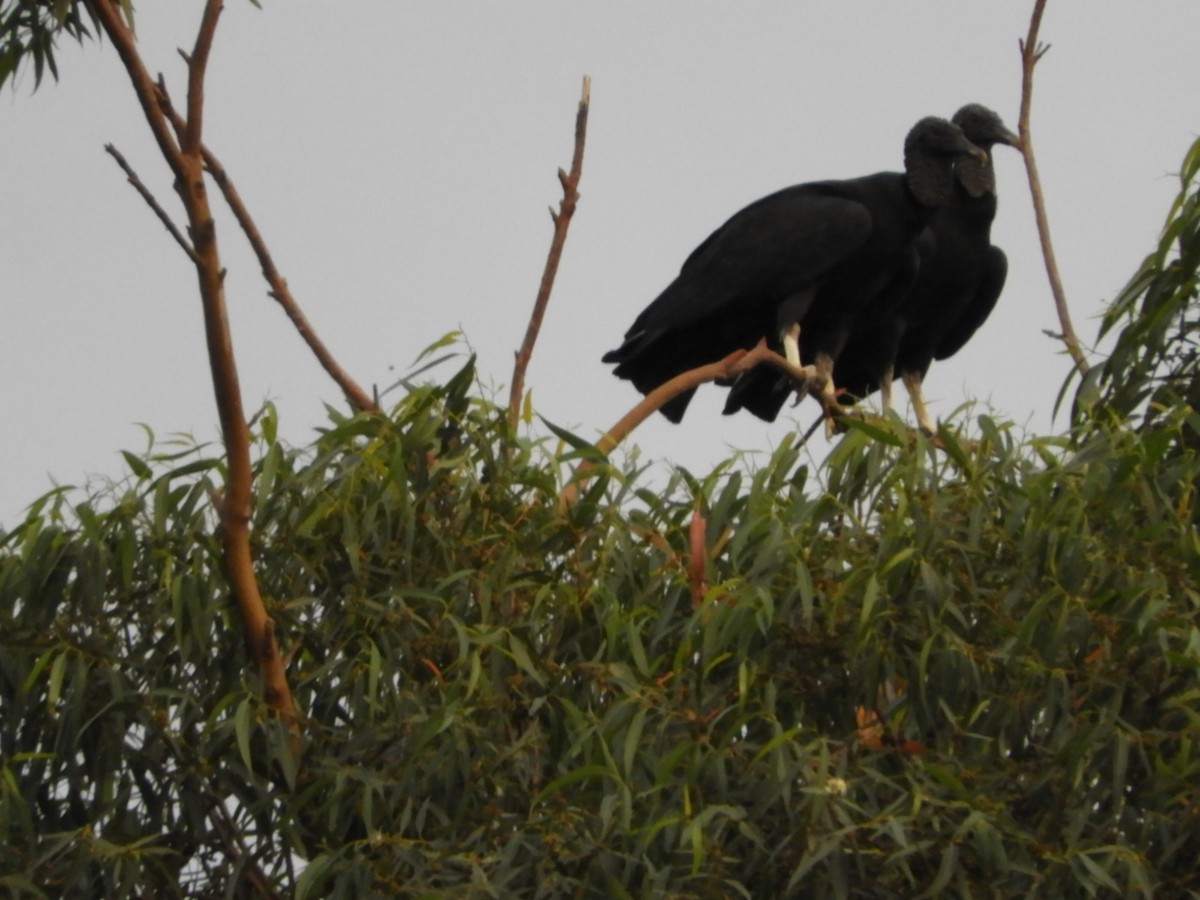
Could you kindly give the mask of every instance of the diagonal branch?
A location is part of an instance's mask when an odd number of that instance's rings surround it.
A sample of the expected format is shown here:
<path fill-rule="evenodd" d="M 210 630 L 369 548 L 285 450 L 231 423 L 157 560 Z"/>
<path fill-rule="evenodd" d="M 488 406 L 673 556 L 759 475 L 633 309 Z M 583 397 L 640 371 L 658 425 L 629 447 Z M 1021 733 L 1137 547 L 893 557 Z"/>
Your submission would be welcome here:
<path fill-rule="evenodd" d="M 269 295 L 278 302 L 322 367 L 339 386 L 352 406 L 361 411 L 380 412 L 377 403 L 340 365 L 320 338 L 291 293 L 286 280 L 278 270 L 263 238 L 241 197 L 221 162 L 209 148 L 201 142 L 200 150 L 206 170 L 212 175 L 258 259 L 263 276 L 270 288 Z M 160 97 L 160 104 L 177 133 L 184 133 L 187 124 L 174 108 L 161 77 L 157 87 Z"/>
<path fill-rule="evenodd" d="M 142 63 L 133 32 L 123 19 L 118 3 L 113 0 L 99 0 L 92 6 L 102 27 L 112 42 L 131 80 L 132 85 L 146 117 L 149 126 L 163 156 L 177 180 L 184 177 L 178 145 L 157 105 L 157 87 Z"/>
<path fill-rule="evenodd" d="M 555 228 L 541 283 L 523 343 L 516 356 L 510 396 L 509 417 L 511 427 L 515 429 L 524 395 L 525 375 L 548 303 L 565 242 L 568 228 L 579 198 L 578 187 L 582 171 L 582 165 L 590 100 L 590 78 L 584 75 L 582 93 L 576 119 L 574 154 L 570 174 L 559 170 L 558 176 L 563 189 L 563 196 L 558 214 L 551 210 L 551 215 Z"/>
<path fill-rule="evenodd" d="M 783 356 L 771 350 L 763 339 L 751 350 L 738 349 L 719 361 L 698 367 L 680 374 L 651 391 L 596 442 L 596 449 L 607 456 L 637 427 L 674 398 L 707 382 L 727 381 L 760 365 L 768 365 L 781 371 L 802 387 L 798 388 L 817 399 L 826 409 L 826 415 L 849 415 L 847 411 L 836 404 L 830 403 L 823 393 L 824 378 L 811 376 L 810 371 L 792 364 Z M 570 506 L 577 499 L 579 487 L 588 471 L 595 466 L 590 460 L 585 460 L 578 467 L 569 482 L 559 495 L 560 503 Z"/>
<path fill-rule="evenodd" d="M 1058 337 L 1063 341 L 1080 374 L 1086 374 L 1090 367 L 1072 323 L 1052 243 L 1044 197 L 1034 153 L 1029 124 L 1035 66 L 1049 49 L 1049 45 L 1042 45 L 1037 40 L 1046 0 L 1035 0 L 1027 38 L 1019 43 L 1022 59 L 1022 95 L 1018 126 L 1021 143 L 1020 149 L 1025 162 L 1046 269 L 1062 331 Z"/>
<path fill-rule="evenodd" d="M 320 338 L 292 295 L 286 281 L 279 272 L 261 235 L 235 187 L 218 159 L 202 143 L 201 148 L 206 168 L 216 182 L 257 257 L 264 277 L 270 287 L 269 295 L 278 302 L 322 367 L 339 386 L 350 403 L 359 411 L 379 413 L 379 408 L 374 400 L 340 365 Z"/>
<path fill-rule="evenodd" d="M 129 182 L 140 194 L 179 245 L 193 262 L 197 263 L 198 259 L 194 250 L 191 245 L 179 230 L 166 212 L 133 170 L 124 157 L 110 142 L 105 145 L 105 149 L 116 161 L 125 173 Z"/>

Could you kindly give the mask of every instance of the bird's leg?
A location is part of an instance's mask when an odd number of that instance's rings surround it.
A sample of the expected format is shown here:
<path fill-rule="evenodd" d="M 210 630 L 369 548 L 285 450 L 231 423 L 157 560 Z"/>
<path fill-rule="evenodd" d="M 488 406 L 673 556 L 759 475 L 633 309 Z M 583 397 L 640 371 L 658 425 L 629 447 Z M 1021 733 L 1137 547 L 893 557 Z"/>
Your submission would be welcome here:
<path fill-rule="evenodd" d="M 894 373 L 894 366 L 889 364 L 881 377 L 880 386 L 882 409 L 885 414 L 892 408 Z"/>
<path fill-rule="evenodd" d="M 815 367 L 818 375 L 822 380 L 820 389 L 822 405 L 825 411 L 826 433 L 826 438 L 832 438 L 837 430 L 835 417 L 841 413 L 841 408 L 837 401 L 837 392 L 833 378 L 833 372 L 834 360 L 825 353 L 817 352 L 815 362 Z"/>
<path fill-rule="evenodd" d="M 817 376 L 817 370 L 812 366 L 805 367 L 801 365 L 799 349 L 799 338 L 801 331 L 799 322 L 793 322 L 781 331 L 781 341 L 783 345 L 785 357 L 790 364 L 805 372 L 805 381 L 793 380 L 797 390 L 795 404 L 799 404 L 805 396 L 808 381 Z"/>
<path fill-rule="evenodd" d="M 932 436 L 937 434 L 937 424 L 929 412 L 923 396 L 922 377 L 919 372 L 903 372 L 902 378 L 914 408 L 920 428 L 927 434 Z"/>
<path fill-rule="evenodd" d="M 801 329 L 798 322 L 794 322 L 785 329 L 783 329 L 781 337 L 786 359 L 792 365 L 800 368 L 799 337 Z"/>

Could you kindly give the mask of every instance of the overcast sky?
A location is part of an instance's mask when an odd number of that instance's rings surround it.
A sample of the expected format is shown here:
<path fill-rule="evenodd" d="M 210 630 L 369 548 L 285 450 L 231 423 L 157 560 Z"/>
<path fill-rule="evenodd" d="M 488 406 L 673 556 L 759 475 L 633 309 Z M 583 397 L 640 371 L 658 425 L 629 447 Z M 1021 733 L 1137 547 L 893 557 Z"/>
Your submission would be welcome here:
<path fill-rule="evenodd" d="M 342 4 L 228 0 L 209 68 L 204 136 L 243 194 L 299 302 L 340 362 L 364 385 L 386 386 L 440 335 L 461 327 L 479 356 L 480 371 L 503 402 L 552 234 L 547 208 L 561 198 L 555 170 L 569 165 L 581 77 L 593 77 L 592 106 L 580 204 L 527 384 L 541 415 L 594 440 L 639 398 L 599 361 L 707 234 L 749 201 L 789 184 L 900 168 L 903 135 L 924 114 L 950 115 L 967 101 L 989 104 L 1015 129 L 1021 89 L 1017 40 L 1026 32 L 1032 1 L 847 2 L 471 3 L 362 2 Z M 0 410 L 0 525 L 15 525 L 25 505 L 53 485 L 122 474 L 120 449 L 145 450 L 144 422 L 162 438 L 181 431 L 209 441 L 218 435 L 193 269 L 102 149 L 113 142 L 181 222 L 178 203 L 120 62 L 110 45 L 62 43 L 57 56 L 62 78 L 32 94 L 32 73 L 0 96 Z M 1081 338 L 1094 339 L 1098 314 L 1153 246 L 1178 183 L 1173 174 L 1200 126 L 1195 96 L 1200 5 L 1193 0 L 1050 0 L 1041 35 L 1054 46 L 1038 68 L 1032 125 L 1062 272 Z M 925 385 L 935 415 L 945 418 L 970 397 L 1038 433 L 1052 430 L 1051 409 L 1069 363 L 1043 330 L 1056 328 L 1020 157 L 1000 146 L 996 155 L 1001 203 L 992 238 L 1009 253 L 1008 287 L 988 324 L 957 358 L 934 366 Z M 219 220 L 235 345 L 248 410 L 269 397 L 280 407 L 285 437 L 303 445 L 339 396 L 272 300 L 228 215 Z M 814 419 L 811 401 L 769 426 L 747 416 L 721 417 L 722 390 L 708 386 L 676 427 L 657 417 L 633 436 L 644 456 L 704 472 L 734 448 L 766 452 L 789 430 Z M 138 3 L 141 52 L 182 100 L 185 70 L 175 48 L 192 46 L 202 2 Z"/>

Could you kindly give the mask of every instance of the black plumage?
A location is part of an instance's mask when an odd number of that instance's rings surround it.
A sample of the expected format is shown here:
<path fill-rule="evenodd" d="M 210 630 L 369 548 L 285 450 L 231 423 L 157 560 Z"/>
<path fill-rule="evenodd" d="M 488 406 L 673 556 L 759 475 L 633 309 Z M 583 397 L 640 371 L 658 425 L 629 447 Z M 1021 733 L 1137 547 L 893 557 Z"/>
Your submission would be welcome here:
<path fill-rule="evenodd" d="M 965 154 L 984 155 L 966 140 L 957 125 L 929 117 L 915 124 L 905 142 L 905 173 L 879 173 L 852 180 L 816 182 L 790 187 L 761 199 L 739 211 L 690 254 L 677 277 L 636 319 L 619 348 L 606 354 L 603 361 L 616 364 L 615 374 L 647 393 L 684 371 L 718 360 L 740 348 L 751 348 L 764 336 L 799 366 L 798 334 L 803 331 L 804 358 L 828 377 L 857 313 L 882 292 L 906 291 L 916 273 L 917 259 L 913 242 L 954 189 L 954 163 Z M 693 393 L 689 391 L 662 407 L 663 414 L 674 423 L 681 420 Z"/>
<path fill-rule="evenodd" d="M 890 405 L 893 373 L 898 373 L 904 381 L 921 426 L 931 432 L 937 430 L 923 399 L 922 384 L 933 360 L 944 360 L 959 351 L 989 316 L 1003 288 L 1008 268 L 1004 252 L 990 243 L 990 230 L 997 206 L 995 175 L 990 152 L 997 143 L 1019 146 L 1019 137 L 1007 129 L 996 113 L 975 103 L 961 108 L 953 118 L 970 141 L 988 153 L 986 160 L 963 158 L 956 165 L 957 180 L 951 200 L 936 214 L 921 241 L 922 257 L 918 278 L 908 296 L 893 306 L 862 318 L 838 363 L 838 386 L 853 400 L 883 388 L 885 408 Z"/>

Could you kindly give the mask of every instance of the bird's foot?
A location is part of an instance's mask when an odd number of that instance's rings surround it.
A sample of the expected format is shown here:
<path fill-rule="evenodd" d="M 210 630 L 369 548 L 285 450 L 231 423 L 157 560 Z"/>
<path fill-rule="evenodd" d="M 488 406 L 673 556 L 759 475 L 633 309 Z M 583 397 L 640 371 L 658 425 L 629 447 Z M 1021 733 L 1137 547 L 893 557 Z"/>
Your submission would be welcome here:
<path fill-rule="evenodd" d="M 799 367 L 803 374 L 803 378 L 793 377 L 789 376 L 794 390 L 794 395 L 793 406 L 799 405 L 810 392 L 810 385 L 814 383 L 820 376 L 817 368 L 813 365 Z"/>
<path fill-rule="evenodd" d="M 850 417 L 862 416 L 860 412 L 852 410 L 840 404 L 836 398 L 836 393 L 824 392 L 821 397 L 821 401 L 824 412 L 827 438 L 831 438 L 848 430 L 845 420 Z"/>

